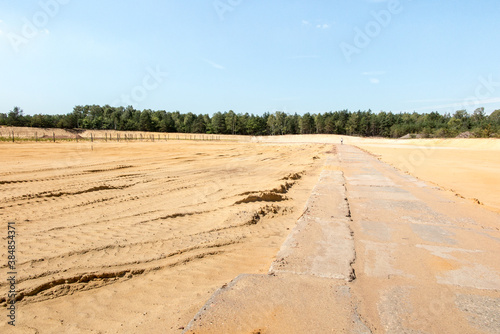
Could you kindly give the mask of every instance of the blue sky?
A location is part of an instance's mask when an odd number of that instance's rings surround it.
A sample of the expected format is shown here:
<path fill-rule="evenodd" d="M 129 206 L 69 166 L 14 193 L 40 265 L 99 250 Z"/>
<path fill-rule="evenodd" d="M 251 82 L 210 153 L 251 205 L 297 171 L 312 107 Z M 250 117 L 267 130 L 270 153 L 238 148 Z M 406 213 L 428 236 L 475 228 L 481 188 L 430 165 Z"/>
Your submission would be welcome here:
<path fill-rule="evenodd" d="M 280 110 L 288 113 L 323 112 L 340 109 L 383 111 L 451 112 L 461 109 L 470 111 L 483 106 L 488 114 L 500 107 L 500 2 L 493 0 L 470 1 L 384 0 L 209 0 L 101 1 L 53 0 L 29 1 L 0 0 L 0 112 L 6 112 L 19 105 L 27 114 L 44 113 L 51 114 L 71 112 L 75 105 L 95 104 L 116 106 L 132 104 L 135 108 L 212 114 L 218 111 L 259 114 Z"/>

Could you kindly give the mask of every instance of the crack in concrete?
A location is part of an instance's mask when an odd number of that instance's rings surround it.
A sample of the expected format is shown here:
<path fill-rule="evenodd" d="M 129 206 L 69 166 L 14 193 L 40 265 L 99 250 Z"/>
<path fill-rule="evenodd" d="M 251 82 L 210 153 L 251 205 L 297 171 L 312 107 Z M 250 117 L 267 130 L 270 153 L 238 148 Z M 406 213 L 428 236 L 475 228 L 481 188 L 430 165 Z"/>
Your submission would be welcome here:
<path fill-rule="evenodd" d="M 346 182 L 345 181 L 344 171 L 341 171 L 341 174 L 344 181 L 343 184 L 344 189 L 345 193 L 344 201 L 346 202 L 347 210 L 348 214 L 346 216 L 349 220 L 350 223 L 354 222 L 351 216 L 351 212 L 349 200 L 347 196 L 348 191 Z M 354 255 L 352 260 L 350 263 L 351 269 L 352 271 L 349 277 L 349 282 L 351 282 L 355 280 L 356 279 L 356 275 L 354 265 L 356 261 L 357 256 L 355 247 L 353 250 Z M 350 235 L 354 240 L 354 232 L 350 224 L 347 225 L 350 231 Z"/>

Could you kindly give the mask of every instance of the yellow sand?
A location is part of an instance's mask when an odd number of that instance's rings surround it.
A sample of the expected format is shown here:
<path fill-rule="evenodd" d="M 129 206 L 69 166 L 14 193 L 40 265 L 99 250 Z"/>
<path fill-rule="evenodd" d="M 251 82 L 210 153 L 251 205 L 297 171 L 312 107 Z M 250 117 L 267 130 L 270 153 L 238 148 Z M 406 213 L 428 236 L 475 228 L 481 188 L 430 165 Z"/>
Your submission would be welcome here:
<path fill-rule="evenodd" d="M 413 175 L 425 181 L 430 182 L 446 190 L 453 191 L 459 196 L 478 201 L 488 209 L 500 212 L 500 155 L 500 139 L 404 139 L 365 138 L 334 135 L 300 135 L 296 136 L 278 136 L 253 138 L 257 142 L 275 142 L 302 143 L 307 142 L 340 144 L 342 138 L 344 143 L 357 146 L 377 156 L 383 161 L 405 172 Z"/>
<path fill-rule="evenodd" d="M 227 141 L 170 141 L 140 142 L 0 143 L 0 235 L 2 239 L 0 249 L 0 299 L 6 295 L 7 221 L 16 221 L 18 269 L 18 291 L 30 295 L 18 303 L 16 332 L 43 333 L 147 332 L 151 333 L 180 332 L 215 290 L 241 273 L 266 273 L 281 245 L 298 218 L 321 170 L 325 155 L 332 143 L 340 144 L 340 136 L 314 136 L 255 137 L 222 137 Z M 477 199 L 490 209 L 500 211 L 499 184 L 500 140 L 415 140 L 366 139 L 343 136 L 344 144 L 357 145 L 400 169 L 471 199 Z M 0 333 L 13 332 L 4 320 L 0 325 Z"/>
<path fill-rule="evenodd" d="M 500 194 L 498 190 L 500 185 L 500 140 L 496 139 L 432 139 L 426 140 L 422 139 L 408 140 L 373 140 L 359 140 L 354 144 L 376 155 L 382 160 L 390 164 L 421 179 L 435 184 L 447 190 L 454 191 L 457 195 L 479 202 L 489 209 L 500 213 Z"/>
<path fill-rule="evenodd" d="M 188 141 L 133 143 L 1 143 L 0 196 L 1 245 L 0 298 L 7 296 L 7 221 L 16 222 L 18 292 L 28 295 L 18 304 L 16 333 L 93 333 L 100 332 L 153 333 L 180 332 L 215 290 L 241 273 L 266 273 L 282 243 L 300 215 L 320 172 L 323 153 L 332 146 L 236 143 Z M 3 320 L 0 325 L 0 333 L 15 332 Z M 2 306 L 2 319 L 8 311 Z"/>

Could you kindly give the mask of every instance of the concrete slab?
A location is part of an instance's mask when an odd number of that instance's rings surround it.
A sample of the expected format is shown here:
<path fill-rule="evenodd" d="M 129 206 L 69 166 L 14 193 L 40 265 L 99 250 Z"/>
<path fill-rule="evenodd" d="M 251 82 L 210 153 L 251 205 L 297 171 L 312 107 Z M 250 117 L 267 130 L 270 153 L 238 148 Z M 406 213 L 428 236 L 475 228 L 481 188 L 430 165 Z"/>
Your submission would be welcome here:
<path fill-rule="evenodd" d="M 353 280 L 355 276 L 351 265 L 355 259 L 354 243 L 348 223 L 348 219 L 325 220 L 307 215 L 300 218 L 297 226 L 284 243 L 270 269 L 270 273 L 278 273 L 282 272 L 346 280 L 347 281 Z"/>
<path fill-rule="evenodd" d="M 359 312 L 373 331 L 383 333 L 494 333 L 498 329 L 496 318 L 500 318 L 500 312 L 497 305 L 500 295 L 500 263 L 498 259 L 500 248 L 497 238 L 500 216 L 410 176 L 404 174 L 353 147 L 345 145 L 338 150 L 341 157 L 341 169 L 345 174 L 347 194 L 351 214 L 357 258 L 354 267 L 357 277 L 352 286 L 353 293 L 360 298 Z M 373 186 L 383 180 L 382 176 L 390 180 L 391 186 Z M 356 156 L 356 164 L 344 162 L 353 160 L 350 156 Z M 360 184 L 370 180 L 378 180 L 372 184 Z"/>
<path fill-rule="evenodd" d="M 422 239 L 429 242 L 439 243 L 443 243 L 452 245 L 457 243 L 457 241 L 453 239 L 454 233 L 450 230 L 439 226 L 431 225 L 414 224 L 410 224 L 411 229 Z"/>
<path fill-rule="evenodd" d="M 488 290 L 493 290 L 500 291 L 500 276 L 496 269 L 480 264 L 473 264 L 466 266 L 464 266 L 458 269 L 448 271 L 437 275 L 437 283 L 446 284 L 477 289 Z"/>
<path fill-rule="evenodd" d="M 362 228 L 364 233 L 371 236 L 375 237 L 377 240 L 382 241 L 390 241 L 391 239 L 392 230 L 387 224 L 383 222 L 361 221 Z"/>
<path fill-rule="evenodd" d="M 227 286 L 217 291 L 187 327 L 185 333 L 371 333 L 368 327 L 364 325 L 356 311 L 355 299 L 346 283 L 353 280 L 355 276 L 352 264 L 355 260 L 354 242 L 350 225 L 350 211 L 346 196 L 345 182 L 342 171 L 338 170 L 339 160 L 335 157 L 330 157 L 326 162 L 317 184 L 313 190 L 301 217 L 280 250 L 270 268 L 269 275 L 241 275 Z"/>
<path fill-rule="evenodd" d="M 283 272 L 346 280 L 353 280 L 355 275 L 351 265 L 355 259 L 354 243 L 350 227 L 350 213 L 348 203 L 346 199 L 345 181 L 343 177 L 343 173 L 335 168 L 338 164 L 338 160 L 331 158 L 327 161 L 317 184 L 313 190 L 304 211 L 296 226 L 282 246 L 270 268 L 270 273 L 276 273 Z"/>
<path fill-rule="evenodd" d="M 407 275 L 403 270 L 396 268 L 395 254 L 398 250 L 397 244 L 384 242 L 375 242 L 364 240 L 364 258 L 366 259 L 364 269 L 364 273 L 369 276 L 372 277 L 388 278 L 392 276 L 403 276 Z"/>
<path fill-rule="evenodd" d="M 281 248 L 267 275 L 242 275 L 214 295 L 188 326 L 186 333 L 435 333 L 500 333 L 500 263 L 497 258 L 500 253 L 500 216 L 468 201 L 451 195 L 408 175 L 403 174 L 361 150 L 348 145 L 337 145 L 337 155 L 328 158 L 317 185 L 312 192 L 303 214 Z"/>
<path fill-rule="evenodd" d="M 285 333 L 371 333 L 369 329 L 360 318 L 356 308 L 355 299 L 351 292 L 350 287 L 339 281 L 323 278 L 294 275 L 279 274 L 275 276 L 271 275 L 241 275 L 226 286 L 217 291 L 201 310 L 187 326 L 185 333 Z"/>
<path fill-rule="evenodd" d="M 394 189 L 389 187 L 369 187 L 369 189 L 366 189 L 367 187 L 362 188 L 366 188 L 362 190 L 350 190 L 350 198 L 367 198 L 371 196 L 375 196 L 381 200 L 404 201 L 415 201 L 417 200 L 414 196 L 409 193 L 400 191 L 388 191 L 383 188 Z"/>
<path fill-rule="evenodd" d="M 458 308 L 466 314 L 467 319 L 471 326 L 486 333 L 495 334 L 500 334 L 500 298 L 492 298 L 487 296 L 458 294 L 455 302 Z"/>

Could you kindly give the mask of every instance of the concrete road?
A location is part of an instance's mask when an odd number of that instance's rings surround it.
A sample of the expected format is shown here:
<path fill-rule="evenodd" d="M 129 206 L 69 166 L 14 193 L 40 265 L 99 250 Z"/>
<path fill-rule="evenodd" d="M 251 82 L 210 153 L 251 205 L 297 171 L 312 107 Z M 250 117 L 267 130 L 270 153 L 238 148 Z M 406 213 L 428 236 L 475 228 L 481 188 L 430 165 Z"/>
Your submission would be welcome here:
<path fill-rule="evenodd" d="M 355 147 L 347 145 L 338 145 L 337 154 L 330 156 L 306 206 L 305 211 L 279 252 L 267 275 L 241 275 L 215 293 L 186 328 L 186 333 L 500 333 L 500 215 L 484 209 L 479 205 L 404 174 Z"/>

